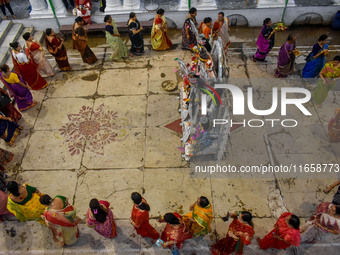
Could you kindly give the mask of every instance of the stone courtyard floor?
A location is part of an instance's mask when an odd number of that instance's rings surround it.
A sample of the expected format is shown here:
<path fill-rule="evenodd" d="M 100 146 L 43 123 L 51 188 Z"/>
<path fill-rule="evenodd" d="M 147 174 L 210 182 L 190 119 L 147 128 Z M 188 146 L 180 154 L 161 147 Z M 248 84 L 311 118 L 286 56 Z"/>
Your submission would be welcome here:
<path fill-rule="evenodd" d="M 189 165 L 183 160 L 177 147 L 181 147 L 180 134 L 164 127 L 179 119 L 177 91 L 170 93 L 163 91 L 160 84 L 165 80 L 179 80 L 175 72 L 178 67 L 174 59 L 179 57 L 189 62 L 192 53 L 181 50 L 179 46 L 168 52 L 153 52 L 148 48 L 144 56 L 113 63 L 109 58 L 111 50 L 104 45 L 99 45 L 93 49 L 99 60 L 94 66 L 83 65 L 77 51 L 67 51 L 74 71 L 59 74 L 49 80 L 49 87 L 40 91 L 32 91 L 38 105 L 24 113 L 20 124 L 25 128 L 13 147 L 9 147 L 1 141 L 1 147 L 14 153 L 15 157 L 7 166 L 9 178 L 35 186 L 43 193 L 53 196 L 60 194 L 68 197 L 77 210 L 79 217 L 84 219 L 90 199 L 95 198 L 110 201 L 118 229 L 118 237 L 112 240 L 101 237 L 94 230 L 87 227 L 84 220 L 80 225 L 80 237 L 77 243 L 61 249 L 54 243 L 49 229 L 35 222 L 3 222 L 0 226 L 0 254 L 170 254 L 167 250 L 156 247 L 136 234 L 129 221 L 132 205 L 130 194 L 135 191 L 142 193 L 151 206 L 151 222 L 160 233 L 165 226 L 157 222 L 157 217 L 175 211 L 183 214 L 189 212 L 189 205 L 201 195 L 208 196 L 214 207 L 214 219 L 211 233 L 205 237 L 187 241 L 181 254 L 210 254 L 209 247 L 218 237 L 225 237 L 228 225 L 220 219 L 226 211 L 249 210 L 254 214 L 255 235 L 252 244 L 245 249 L 245 254 L 338 254 L 340 243 L 339 238 L 329 236 L 315 245 L 304 245 L 296 250 L 292 248 L 285 251 L 259 251 L 255 237 L 263 237 L 271 228 L 282 211 L 288 210 L 300 216 L 303 222 L 310 218 L 318 203 L 332 200 L 332 194 L 325 195 L 322 190 L 337 179 L 329 175 L 324 178 L 280 178 L 273 174 L 265 178 L 231 178 L 207 175 L 196 178 L 191 177 Z M 327 124 L 334 111 L 340 104 L 340 91 L 333 91 L 329 96 L 322 109 L 318 109 L 311 102 L 306 105 L 314 116 L 301 122 L 298 128 L 287 131 L 277 128 L 239 128 L 232 132 L 226 161 L 235 166 L 268 164 L 270 160 L 264 134 L 269 138 L 271 151 L 277 163 L 287 165 L 291 163 L 340 163 L 340 145 L 328 143 Z M 265 103 L 272 86 L 273 71 L 276 65 L 278 47 L 274 49 L 266 64 L 253 63 L 248 57 L 255 48 L 254 40 L 257 30 L 247 38 L 234 37 L 229 56 L 230 82 L 242 88 L 252 86 L 256 91 L 259 101 Z M 295 74 L 290 80 L 276 80 L 278 87 L 299 85 Z M 298 111 L 290 111 L 291 118 L 299 119 Z M 339 45 L 339 38 L 333 33 L 333 44 Z M 8 234 L 12 228 L 17 232 L 13 238 Z M 174 42 L 179 42 L 179 34 Z"/>

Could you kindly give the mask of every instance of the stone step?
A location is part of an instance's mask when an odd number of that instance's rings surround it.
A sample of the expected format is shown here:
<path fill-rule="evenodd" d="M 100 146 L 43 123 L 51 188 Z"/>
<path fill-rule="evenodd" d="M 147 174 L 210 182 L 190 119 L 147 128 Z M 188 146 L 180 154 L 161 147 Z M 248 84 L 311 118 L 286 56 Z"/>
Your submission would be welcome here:
<path fill-rule="evenodd" d="M 23 25 L 21 24 L 13 24 L 9 32 L 3 42 L 1 43 L 0 48 L 0 65 L 1 65 L 6 62 L 8 57 L 9 57 L 10 52 L 10 48 L 9 43 L 13 42 L 19 39 L 19 37 L 23 29 Z"/>
<path fill-rule="evenodd" d="M 1 44 L 4 40 L 9 32 L 11 27 L 13 24 L 11 20 L 3 20 L 2 22 L 1 20 L 0 27 L 0 46 Z"/>

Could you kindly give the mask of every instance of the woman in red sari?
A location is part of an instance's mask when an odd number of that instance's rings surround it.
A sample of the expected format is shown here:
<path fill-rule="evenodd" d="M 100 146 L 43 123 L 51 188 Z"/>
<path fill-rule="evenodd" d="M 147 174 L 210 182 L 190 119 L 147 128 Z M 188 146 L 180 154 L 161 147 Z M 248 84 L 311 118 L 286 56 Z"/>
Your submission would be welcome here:
<path fill-rule="evenodd" d="M 87 24 L 91 24 L 91 16 L 92 4 L 90 0 L 75 0 L 75 3 L 77 11 L 77 16 L 81 16 Z"/>
<path fill-rule="evenodd" d="M 250 244 L 254 234 L 255 233 L 253 229 L 252 216 L 250 212 L 246 211 L 235 213 L 230 216 L 234 218 L 229 227 L 228 232 L 225 238 L 221 239 L 215 244 L 212 247 L 212 255 L 225 255 L 230 254 L 234 252 L 239 255 L 243 254 L 243 249 L 244 245 L 248 245 Z"/>
<path fill-rule="evenodd" d="M 259 242 L 260 249 L 265 250 L 269 248 L 281 249 L 285 249 L 293 245 L 298 247 L 300 244 L 300 231 L 299 227 L 300 225 L 300 221 L 298 217 L 288 212 L 284 212 L 280 217 L 274 226 L 274 229 L 270 232 L 263 238 Z"/>
<path fill-rule="evenodd" d="M 47 28 L 46 31 L 45 42 L 47 49 L 50 53 L 50 54 L 54 56 L 57 64 L 60 70 L 63 71 L 67 71 L 71 70 L 68 60 L 67 52 L 66 48 L 63 44 L 64 40 L 57 37 L 54 32 L 51 28 Z"/>
<path fill-rule="evenodd" d="M 10 45 L 13 49 L 11 54 L 14 67 L 16 73 L 22 77 L 25 82 L 34 90 L 39 90 L 45 88 L 48 84 L 44 78 L 38 73 L 36 68 L 32 62 L 30 62 L 25 54 L 21 52 L 22 48 L 18 42 L 12 42 L 14 43 L 10 43 Z"/>
<path fill-rule="evenodd" d="M 165 242 L 170 250 L 173 245 L 173 243 L 175 243 L 178 249 L 182 249 L 184 244 L 184 241 L 193 237 L 191 233 L 185 233 L 185 227 L 182 218 L 182 216 L 176 212 L 172 213 L 169 213 L 165 214 L 163 218 L 159 221 L 162 222 L 167 222 L 166 226 L 163 231 L 160 238 Z"/>
<path fill-rule="evenodd" d="M 150 208 L 146 201 L 139 193 L 135 192 L 131 194 L 131 198 L 134 203 L 130 220 L 131 224 L 133 225 L 137 233 L 143 237 L 148 237 L 153 239 L 153 243 L 155 243 L 159 237 L 159 233 L 149 224 L 149 212 Z"/>

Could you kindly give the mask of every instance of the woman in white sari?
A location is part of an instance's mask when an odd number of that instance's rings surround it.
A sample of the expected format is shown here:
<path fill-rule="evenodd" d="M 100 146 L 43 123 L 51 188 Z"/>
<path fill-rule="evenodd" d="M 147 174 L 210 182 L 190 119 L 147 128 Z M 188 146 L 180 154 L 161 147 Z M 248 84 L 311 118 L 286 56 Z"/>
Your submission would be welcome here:
<path fill-rule="evenodd" d="M 53 71 L 52 67 L 48 61 L 45 57 L 45 53 L 41 45 L 37 42 L 33 41 L 33 37 L 30 33 L 26 32 L 23 36 L 26 42 L 25 47 L 25 52 L 29 59 L 37 66 L 37 70 L 40 74 L 41 76 L 45 77 L 54 76 L 55 74 Z"/>
<path fill-rule="evenodd" d="M 340 234 L 340 206 L 332 204 L 328 202 L 324 202 L 317 207 L 315 214 L 301 229 L 301 243 L 304 242 L 313 243 L 322 238 L 323 235 L 330 233 L 336 235 Z"/>

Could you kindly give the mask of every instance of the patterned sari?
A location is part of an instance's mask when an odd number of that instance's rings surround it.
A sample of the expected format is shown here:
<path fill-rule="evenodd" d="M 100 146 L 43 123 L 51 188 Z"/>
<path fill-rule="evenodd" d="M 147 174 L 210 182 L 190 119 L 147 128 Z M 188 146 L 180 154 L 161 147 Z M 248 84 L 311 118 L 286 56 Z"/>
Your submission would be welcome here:
<path fill-rule="evenodd" d="M 114 34 L 119 34 L 119 32 L 115 23 L 115 21 L 116 20 L 112 19 L 112 25 L 107 24 L 105 27 L 106 31 L 106 41 L 107 43 L 111 48 L 113 52 L 111 57 L 109 58 L 112 60 L 119 60 L 119 59 L 128 57 L 128 50 L 127 48 L 120 37 L 111 35 Z"/>
<path fill-rule="evenodd" d="M 304 78 L 313 78 L 317 77 L 325 64 L 325 56 L 326 55 L 322 54 L 315 58 L 313 57 L 315 56 L 324 50 L 328 48 L 328 45 L 326 44 L 321 47 L 317 42 L 313 47 L 313 49 L 311 53 L 307 56 L 306 61 L 307 61 L 303 69 L 302 76 Z"/>
<path fill-rule="evenodd" d="M 332 79 L 340 77 L 340 64 L 336 67 L 334 66 L 333 61 L 332 62 L 328 62 L 321 71 L 321 73 L 325 79 L 326 80 L 326 84 L 324 84 L 322 79 L 319 79 L 318 84 L 318 85 L 315 89 L 312 94 L 312 98 L 315 103 L 319 105 L 321 105 L 326 99 L 328 95 L 328 92 L 333 89 L 336 83 L 337 82 Z"/>
<path fill-rule="evenodd" d="M 29 89 L 18 84 L 19 81 L 24 84 L 26 84 L 26 83 L 22 78 L 21 76 L 16 74 L 17 73 L 12 72 L 9 77 L 9 79 L 4 78 L 1 72 L 0 74 L 0 78 L 12 96 L 14 97 L 18 107 L 20 111 L 23 111 L 28 109 L 34 106 L 35 104 L 33 101 L 33 97 Z M 19 120 L 21 118 L 21 114 L 20 116 Z"/>
<path fill-rule="evenodd" d="M 284 212 L 280 217 L 274 226 L 274 229 L 270 232 L 263 238 L 259 241 L 260 250 L 261 249 L 265 250 L 269 248 L 281 249 L 285 249 L 293 245 L 298 247 L 299 245 L 300 247 L 300 229 L 295 229 L 287 225 L 285 218 L 293 214 L 288 212 Z M 285 240 L 286 241 L 283 241 L 275 237 L 274 234 L 279 237 Z"/>
<path fill-rule="evenodd" d="M 223 22 L 216 21 L 213 26 L 213 33 L 217 33 L 218 36 L 221 37 L 222 42 L 223 50 L 224 55 L 227 56 L 227 51 L 229 46 L 231 42 L 230 42 L 228 29 L 229 19 L 225 17 Z"/>
<path fill-rule="evenodd" d="M 76 214 L 76 211 L 73 206 L 68 204 L 63 209 L 59 210 L 52 209 L 49 207 L 46 208 L 43 217 L 47 226 L 51 229 L 53 236 L 54 241 L 59 245 L 62 246 L 66 245 L 70 245 L 76 242 L 79 236 L 78 223 L 78 218 Z"/>
<path fill-rule="evenodd" d="M 210 232 L 210 225 L 213 219 L 213 215 L 212 206 L 210 203 L 206 208 L 202 208 L 196 204 L 195 203 L 194 209 L 189 213 L 183 216 L 183 221 L 188 231 L 193 234 L 194 238 L 199 236 L 204 235 Z M 193 222 L 189 219 L 193 219 L 196 221 L 194 222 Z"/>
<path fill-rule="evenodd" d="M 331 119 L 328 125 L 328 128 L 330 140 L 332 142 L 340 142 L 340 108 L 338 109 L 336 109 L 334 118 Z"/>
<path fill-rule="evenodd" d="M 182 223 L 179 228 L 174 228 L 171 224 L 167 223 L 166 226 L 163 231 L 160 238 L 165 242 L 171 241 L 175 241 L 176 243 L 177 248 L 180 249 L 183 247 L 184 243 L 185 240 L 193 238 L 191 233 L 185 233 L 185 227 Z M 173 214 L 178 218 L 181 223 L 182 220 L 182 216 L 179 214 L 175 212 Z M 169 246 L 170 250 L 172 246 Z"/>
<path fill-rule="evenodd" d="M 6 117 L 10 117 L 13 121 L 13 122 L 18 123 L 18 122 L 21 118 L 22 117 L 21 113 L 17 110 L 11 102 L 10 102 L 6 105 L 2 105 L 2 107 L 0 107 L 0 112 L 6 116 Z M 1 88 L 0 89 L 0 95 L 2 95 L 4 97 L 9 97 L 7 92 Z M 2 76 L 2 75 L 0 71 L 0 80 Z"/>
<path fill-rule="evenodd" d="M 88 209 L 86 216 L 87 220 L 87 225 L 92 228 L 94 228 L 96 232 L 103 236 L 107 238 L 113 238 L 117 236 L 116 227 L 114 220 L 113 214 L 110 208 L 109 209 L 110 204 L 109 202 L 100 200 L 99 203 L 104 206 L 107 210 L 107 214 L 106 221 L 102 223 L 95 220 L 97 219 L 93 218 L 92 218 L 90 213 L 91 209 Z"/>
<path fill-rule="evenodd" d="M 264 61 L 268 53 L 270 52 L 274 45 L 275 39 L 275 34 L 272 34 L 270 38 L 269 37 L 272 32 L 273 30 L 274 29 L 265 25 L 264 25 L 259 35 L 256 43 L 258 48 L 257 51 L 253 57 L 255 59 L 259 61 Z"/>
<path fill-rule="evenodd" d="M 195 33 L 190 29 L 191 27 L 191 23 L 190 21 L 191 19 L 194 24 L 198 24 L 197 23 L 195 18 L 188 17 L 185 21 L 182 27 L 182 49 L 186 49 L 191 50 L 190 44 L 191 45 L 197 45 L 197 41 Z M 189 34 L 189 38 L 187 38 L 186 28 L 187 29 L 188 29 Z"/>
<path fill-rule="evenodd" d="M 45 42 L 47 49 L 50 53 L 50 54 L 54 56 L 57 64 L 60 70 L 63 71 L 67 71 L 71 70 L 71 68 L 68 61 L 67 51 L 65 46 L 63 44 L 62 46 L 59 50 L 58 48 L 62 43 L 62 42 L 56 35 L 50 42 L 47 36 L 45 38 Z"/>
<path fill-rule="evenodd" d="M 33 41 L 32 42 L 28 48 L 28 46 L 27 42 L 26 44 L 25 51 L 26 55 L 31 57 L 31 58 L 34 62 L 36 64 L 38 73 L 43 76 L 47 77 L 49 76 L 53 76 L 54 74 L 52 67 L 49 62 L 45 57 L 45 53 L 40 44 L 37 43 Z"/>
<path fill-rule="evenodd" d="M 155 240 L 159 238 L 159 233 L 150 225 L 149 220 L 149 211 L 142 211 L 138 209 L 136 204 L 134 204 L 133 207 L 131 216 L 131 220 L 139 227 L 135 227 L 136 232 L 143 237 L 147 237 L 151 238 Z M 143 198 L 142 202 L 147 203 L 145 199 Z"/>
<path fill-rule="evenodd" d="M 240 239 L 236 240 L 238 241 L 235 240 L 227 234 L 226 237 L 220 240 L 215 244 L 212 247 L 212 254 L 215 255 L 225 255 L 230 254 L 234 252 L 239 255 L 243 254 L 243 250 L 244 244 L 249 245 L 250 244 L 254 234 L 255 233 L 253 229 L 250 225 L 242 223 L 236 218 L 234 218 L 234 219 L 229 226 L 228 232 L 231 232 Z"/>
<path fill-rule="evenodd" d="M 169 49 L 172 45 L 172 43 L 168 37 L 167 34 L 167 24 L 166 19 L 163 14 L 160 18 L 159 18 L 157 14 L 154 20 L 152 29 L 151 34 L 151 40 L 152 46 L 154 50 L 158 50 L 160 51 Z M 163 27 L 164 31 L 160 29 Z"/>
<path fill-rule="evenodd" d="M 87 42 L 87 35 L 86 31 L 83 27 L 79 26 L 74 32 L 75 36 L 75 44 L 77 49 L 80 53 L 84 63 L 92 64 L 96 63 L 98 59 L 97 58 L 90 48 L 88 47 Z"/>
<path fill-rule="evenodd" d="M 328 202 L 324 202 L 319 205 L 316 210 L 314 218 L 306 223 L 301 234 L 301 242 L 305 242 L 312 243 L 316 242 L 321 236 L 329 232 L 328 231 L 328 230 L 332 230 L 337 232 L 340 233 L 340 219 L 335 217 L 328 214 L 329 209 L 332 205 L 332 204 Z M 317 225 L 321 225 L 323 227 L 321 227 Z"/>
<path fill-rule="evenodd" d="M 36 193 L 36 188 L 32 187 L 27 184 L 24 184 L 25 187 L 27 191 L 27 197 L 21 202 L 17 202 L 13 201 L 10 197 L 11 193 L 8 197 L 7 208 L 10 212 L 14 214 L 16 218 L 22 222 L 28 221 L 29 220 L 33 220 L 37 221 L 43 225 L 44 221 L 41 217 L 45 210 L 45 206 L 41 204 L 39 200 L 42 194 L 40 194 Z"/>
<path fill-rule="evenodd" d="M 14 122 L 12 122 L 8 120 L 0 119 L 0 135 L 3 140 L 10 146 L 12 146 L 17 136 L 22 128 Z"/>
<path fill-rule="evenodd" d="M 32 62 L 24 63 L 26 62 L 19 62 L 17 55 L 16 55 L 13 50 L 11 55 L 14 67 L 16 73 L 22 77 L 25 82 L 34 90 L 39 90 L 45 88 L 48 84 L 44 78 L 37 72 L 36 68 Z M 19 53 L 22 54 L 24 53 Z"/>
<path fill-rule="evenodd" d="M 285 42 L 287 43 L 283 44 L 279 51 L 279 54 L 277 68 L 275 71 L 275 77 L 278 78 L 282 78 L 286 77 L 294 72 L 295 57 L 294 53 L 290 52 L 295 49 L 296 45 L 295 43 L 291 44 L 289 42 Z"/>

